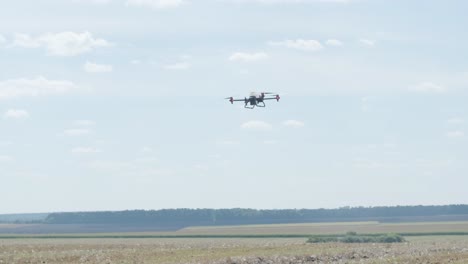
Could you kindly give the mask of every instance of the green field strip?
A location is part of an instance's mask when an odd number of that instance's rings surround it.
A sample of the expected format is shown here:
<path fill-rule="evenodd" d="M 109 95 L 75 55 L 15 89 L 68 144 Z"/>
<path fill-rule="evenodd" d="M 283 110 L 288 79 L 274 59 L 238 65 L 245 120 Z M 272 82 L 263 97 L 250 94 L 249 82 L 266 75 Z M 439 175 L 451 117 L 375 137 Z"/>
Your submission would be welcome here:
<path fill-rule="evenodd" d="M 224 235 L 123 235 L 125 234 L 119 235 L 118 234 L 112 235 L 92 235 L 88 234 L 84 235 L 58 235 L 54 234 L 52 235 L 0 235 L 0 239 L 140 239 L 144 238 L 151 239 L 209 239 L 238 238 L 299 238 L 322 237 L 341 237 L 345 234 L 246 234 Z M 416 233 L 406 232 L 404 233 L 395 233 L 399 235 L 415 237 L 420 236 L 468 236 L 468 232 L 418 232 Z M 380 236 L 388 233 L 359 233 L 359 235 L 372 236 Z"/>

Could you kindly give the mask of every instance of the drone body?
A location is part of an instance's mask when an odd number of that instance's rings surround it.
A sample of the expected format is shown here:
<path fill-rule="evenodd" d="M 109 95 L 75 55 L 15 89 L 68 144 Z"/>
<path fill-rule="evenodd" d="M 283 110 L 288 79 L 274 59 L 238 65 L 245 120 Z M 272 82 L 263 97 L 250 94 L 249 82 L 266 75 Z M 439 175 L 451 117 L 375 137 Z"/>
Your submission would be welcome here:
<path fill-rule="evenodd" d="M 264 92 L 259 94 L 253 93 L 251 93 L 249 97 L 245 97 L 244 99 L 234 99 L 232 96 L 224 99 L 228 99 L 231 103 L 232 104 L 237 101 L 241 101 L 245 103 L 244 107 L 248 109 L 252 109 L 256 107 L 254 106 L 261 107 L 266 107 L 264 100 L 275 100 L 279 101 L 280 97 L 278 94 L 269 93 Z M 268 96 L 271 94 L 272 98 Z"/>

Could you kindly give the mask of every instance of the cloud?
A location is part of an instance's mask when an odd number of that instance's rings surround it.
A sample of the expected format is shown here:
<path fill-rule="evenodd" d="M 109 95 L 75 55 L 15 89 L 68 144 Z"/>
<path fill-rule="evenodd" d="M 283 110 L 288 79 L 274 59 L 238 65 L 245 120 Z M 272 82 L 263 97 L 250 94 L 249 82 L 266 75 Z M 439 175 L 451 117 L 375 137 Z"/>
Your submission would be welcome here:
<path fill-rule="evenodd" d="M 0 35 L 0 46 L 6 43 L 7 41 L 5 37 L 1 34 Z"/>
<path fill-rule="evenodd" d="M 0 141 L 0 146 L 8 146 L 13 144 L 13 142 L 9 141 Z"/>
<path fill-rule="evenodd" d="M 105 73 L 112 72 L 113 70 L 113 66 L 111 65 L 102 64 L 98 64 L 90 62 L 86 62 L 83 67 L 84 70 L 89 73 Z"/>
<path fill-rule="evenodd" d="M 149 164 L 158 162 L 161 160 L 157 157 L 153 156 L 147 156 L 143 157 L 137 158 L 132 162 L 136 163 L 143 164 Z"/>
<path fill-rule="evenodd" d="M 288 127 L 297 128 L 301 128 L 305 126 L 305 123 L 301 121 L 295 120 L 288 120 L 284 122 L 283 121 L 283 125 Z"/>
<path fill-rule="evenodd" d="M 233 146 L 240 145 L 241 143 L 240 141 L 234 140 L 219 140 L 221 141 L 217 141 L 217 145 L 226 146 Z"/>
<path fill-rule="evenodd" d="M 444 87 L 431 82 L 423 82 L 409 87 L 409 90 L 414 92 L 427 93 L 442 93 L 446 92 L 446 88 Z"/>
<path fill-rule="evenodd" d="M 99 5 L 108 4 L 112 2 L 112 0 L 73 0 L 73 2 L 80 3 L 86 3 Z"/>
<path fill-rule="evenodd" d="M 276 140 L 265 140 L 262 142 L 266 145 L 274 145 L 278 143 L 278 141 Z"/>
<path fill-rule="evenodd" d="M 153 149 L 150 147 L 146 146 L 142 148 L 141 151 L 141 152 L 145 153 L 149 153 L 153 152 Z"/>
<path fill-rule="evenodd" d="M 250 62 L 254 62 L 267 59 L 269 58 L 269 55 L 263 52 L 250 53 L 240 52 L 235 52 L 237 53 L 233 53 L 229 58 L 230 61 Z"/>
<path fill-rule="evenodd" d="M 87 164 L 87 168 L 88 167 L 93 169 L 102 170 L 123 171 L 132 170 L 134 166 L 133 165 L 131 161 L 94 161 Z"/>
<path fill-rule="evenodd" d="M 65 32 L 44 34 L 38 37 L 32 37 L 27 34 L 15 34 L 13 46 L 27 48 L 38 48 L 42 47 L 46 49 L 48 55 L 55 56 L 74 56 L 89 52 L 96 48 L 103 47 L 108 47 L 112 45 L 111 43 L 103 39 L 98 38 L 94 38 L 90 32 L 77 33 L 75 32 L 67 31 Z"/>
<path fill-rule="evenodd" d="M 91 154 L 103 152 L 101 150 L 96 148 L 90 147 L 76 147 L 71 150 L 72 153 L 79 154 Z"/>
<path fill-rule="evenodd" d="M 295 40 L 287 40 L 279 42 L 270 42 L 267 44 L 274 46 L 283 46 L 288 48 L 300 50 L 305 51 L 318 51 L 322 49 L 323 48 L 322 44 L 319 41 L 315 40 L 311 40 L 297 39 Z"/>
<path fill-rule="evenodd" d="M 360 39 L 359 42 L 364 45 L 370 47 L 374 47 L 376 43 L 376 41 L 374 40 L 364 39 Z"/>
<path fill-rule="evenodd" d="M 83 129 L 81 128 L 79 129 L 68 129 L 64 131 L 64 134 L 68 136 L 78 136 L 87 135 L 91 133 L 91 130 L 87 129 Z"/>
<path fill-rule="evenodd" d="M 340 41 L 336 39 L 328 39 L 326 42 L 327 45 L 332 46 L 338 47 L 343 46 L 343 43 Z"/>
<path fill-rule="evenodd" d="M 10 109 L 6 111 L 4 115 L 4 118 L 11 119 L 24 119 L 29 117 L 30 116 L 28 112 L 26 110 L 18 109 Z"/>
<path fill-rule="evenodd" d="M 289 4 L 308 3 L 349 3 L 357 0 L 224 0 L 228 2 L 243 3 L 249 3 L 256 2 L 254 3 L 272 4 L 285 3 Z"/>
<path fill-rule="evenodd" d="M 72 123 L 74 123 L 74 125 L 79 126 L 92 126 L 96 124 L 96 122 L 91 120 L 76 120 Z"/>
<path fill-rule="evenodd" d="M 456 117 L 452 118 L 451 118 L 447 120 L 448 125 L 449 124 L 452 124 L 457 125 L 462 124 L 466 121 L 464 119 Z"/>
<path fill-rule="evenodd" d="M 4 155 L 0 155 L 0 162 L 9 162 L 13 161 L 13 158 L 10 156 Z"/>
<path fill-rule="evenodd" d="M 163 66 L 164 69 L 169 70 L 186 70 L 190 68 L 192 66 L 187 62 L 178 62 L 180 63 L 171 64 Z"/>
<path fill-rule="evenodd" d="M 371 101 L 372 101 L 370 97 L 362 97 L 361 100 L 361 110 L 364 112 L 366 112 L 370 110 L 371 108 Z"/>
<path fill-rule="evenodd" d="M 126 3 L 128 6 L 147 7 L 158 9 L 175 8 L 180 6 L 186 1 L 180 0 L 127 0 Z"/>
<path fill-rule="evenodd" d="M 73 83 L 69 81 L 57 80 L 49 80 L 44 77 L 40 76 L 32 79 L 12 79 L 4 81 L 0 81 L 0 99 L 7 99 L 19 97 L 27 97 L 42 96 L 59 94 L 63 94 L 77 89 L 77 86 Z"/>
<path fill-rule="evenodd" d="M 241 126 L 242 129 L 251 130 L 270 130 L 272 129 L 272 125 L 266 122 L 262 121 L 252 120 L 254 121 L 249 121 L 245 123 L 244 122 Z"/>
<path fill-rule="evenodd" d="M 460 138 L 465 136 L 463 135 L 465 135 L 463 131 L 457 130 L 455 131 L 451 131 L 447 132 L 446 136 L 449 138 Z"/>

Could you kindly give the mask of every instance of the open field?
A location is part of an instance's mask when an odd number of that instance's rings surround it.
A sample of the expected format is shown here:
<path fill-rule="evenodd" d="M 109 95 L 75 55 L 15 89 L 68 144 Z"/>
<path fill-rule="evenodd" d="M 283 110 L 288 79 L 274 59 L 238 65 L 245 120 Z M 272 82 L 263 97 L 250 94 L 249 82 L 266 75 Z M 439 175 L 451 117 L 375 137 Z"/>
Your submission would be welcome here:
<path fill-rule="evenodd" d="M 240 236 L 244 235 L 255 236 L 295 236 L 306 237 L 312 234 L 316 235 L 341 234 L 351 231 L 367 234 L 388 233 L 418 234 L 422 233 L 437 234 L 463 233 L 468 234 L 468 222 L 422 222 L 400 223 L 358 222 L 344 222 L 340 223 L 313 223 L 291 224 L 256 225 L 189 227 L 174 231 L 153 231 L 158 228 L 146 229 L 141 228 L 142 232 L 127 232 L 136 228 L 116 226 L 112 227 L 106 227 L 66 225 L 20 225 L 0 224 L 0 237 L 11 236 L 27 236 L 40 234 L 46 236 L 53 234 L 57 236 L 71 234 L 74 236 L 136 236 L 141 237 L 176 236 L 188 237 L 186 236 Z"/>
<path fill-rule="evenodd" d="M 341 222 L 336 223 L 315 223 L 293 224 L 263 225 L 229 226 L 190 227 L 179 230 L 175 233 L 179 235 L 186 234 L 224 235 L 229 234 L 336 234 L 340 234 L 352 231 L 369 234 L 376 233 L 434 233 L 457 232 L 468 232 L 468 222 L 423 222 L 401 223 L 358 222 Z"/>
<path fill-rule="evenodd" d="M 143 232 L 56 234 L 0 234 L 0 263 L 47 263 L 51 264 L 66 263 L 157 263 L 203 263 L 207 264 L 310 263 L 468 263 L 468 235 L 450 236 L 441 234 L 446 233 L 468 234 L 468 222 L 401 223 L 395 224 L 372 222 L 354 222 L 350 223 L 326 223 L 270 225 L 228 226 L 206 227 L 192 227 L 170 232 Z M 417 236 L 405 236 L 407 242 L 396 244 L 347 244 L 337 243 L 309 244 L 305 242 L 310 234 L 321 235 L 342 234 L 349 231 L 372 234 L 393 232 L 398 233 L 409 233 Z M 435 237 L 430 234 L 440 234 Z M 12 229 L 17 228 L 11 224 Z"/>
<path fill-rule="evenodd" d="M 259 263 L 461 263 L 468 263 L 468 236 L 443 236 L 431 237 L 411 237 L 407 243 L 395 244 L 340 244 L 336 243 L 318 244 L 306 244 L 303 238 L 229 239 L 222 238 L 210 239 L 187 239 L 183 238 L 175 239 L 104 239 L 100 238 L 92 239 L 32 239 L 0 240 L 0 263 L 47 263 L 51 264 L 66 263 L 194 263 L 240 264 Z"/>
<path fill-rule="evenodd" d="M 392 233 L 398 233 L 407 235 L 412 234 L 468 234 L 468 222 L 422 222 L 400 223 L 358 222 L 342 222 L 340 223 L 314 223 L 292 224 L 255 225 L 227 226 L 188 227 L 175 231 L 152 231 L 155 229 L 142 230 L 145 232 L 128 232 L 129 228 L 116 226 L 108 228 L 110 232 L 103 232 L 98 228 L 89 227 L 78 229 L 85 232 L 74 232 L 78 228 L 74 225 L 59 225 L 57 228 L 52 225 L 24 225 L 24 230 L 22 225 L 0 225 L 0 238 L 4 237 L 37 236 L 38 234 L 42 236 L 50 236 L 50 234 L 55 234 L 52 236 L 64 236 L 93 237 L 97 236 L 112 237 L 151 237 L 155 238 L 159 237 L 176 236 L 182 237 L 199 236 L 205 237 L 222 236 L 240 237 L 244 236 L 295 237 L 306 237 L 312 234 L 317 235 L 342 234 L 350 231 L 354 231 L 363 234 Z"/>

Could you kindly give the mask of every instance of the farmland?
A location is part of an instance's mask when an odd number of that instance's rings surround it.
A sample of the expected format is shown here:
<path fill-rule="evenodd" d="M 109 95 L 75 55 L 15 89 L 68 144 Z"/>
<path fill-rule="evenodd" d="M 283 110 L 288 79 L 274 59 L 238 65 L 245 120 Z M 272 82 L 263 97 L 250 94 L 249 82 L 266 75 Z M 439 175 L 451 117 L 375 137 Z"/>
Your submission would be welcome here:
<path fill-rule="evenodd" d="M 429 236 L 443 232 L 452 232 L 461 234 L 468 232 L 468 222 L 405 223 L 385 224 L 374 222 L 355 222 L 353 223 L 330 223 L 234 226 L 202 227 L 191 227 L 172 232 L 104 233 L 99 234 L 33 235 L 0 235 L 0 263 L 208 263 L 220 264 L 245 263 L 414 263 L 468 263 L 468 236 L 463 235 L 451 236 L 445 235 Z M 371 234 L 390 232 L 411 233 L 416 235 L 405 237 L 408 242 L 393 244 L 352 244 L 334 243 L 314 244 L 306 243 L 306 237 L 311 234 L 336 234 L 351 230 Z"/>
<path fill-rule="evenodd" d="M 303 239 L 298 238 L 256 239 L 226 239 L 222 238 L 212 239 L 188 239 L 184 238 L 176 239 L 38 239 L 0 240 L 0 263 L 170 263 L 309 263 L 450 263 L 468 263 L 468 239 L 463 236 L 452 237 L 448 236 L 437 237 L 410 238 L 409 242 L 401 244 L 339 244 L 335 243 L 319 244 L 306 244 Z"/>

